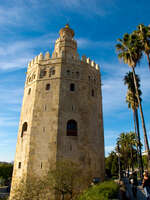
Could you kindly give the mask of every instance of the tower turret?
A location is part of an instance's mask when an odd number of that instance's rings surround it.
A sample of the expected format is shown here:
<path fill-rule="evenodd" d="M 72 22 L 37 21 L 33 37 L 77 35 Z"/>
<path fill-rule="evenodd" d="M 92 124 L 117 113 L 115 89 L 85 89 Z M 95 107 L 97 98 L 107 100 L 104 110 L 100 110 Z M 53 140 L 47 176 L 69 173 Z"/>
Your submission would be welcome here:
<path fill-rule="evenodd" d="M 60 29 L 59 33 L 60 37 L 56 40 L 55 45 L 55 47 L 52 57 L 53 58 L 61 56 L 62 56 L 66 57 L 64 56 L 76 57 L 78 56 L 77 51 L 77 43 L 74 39 L 74 31 L 70 28 L 68 24 L 64 27 L 65 28 Z"/>

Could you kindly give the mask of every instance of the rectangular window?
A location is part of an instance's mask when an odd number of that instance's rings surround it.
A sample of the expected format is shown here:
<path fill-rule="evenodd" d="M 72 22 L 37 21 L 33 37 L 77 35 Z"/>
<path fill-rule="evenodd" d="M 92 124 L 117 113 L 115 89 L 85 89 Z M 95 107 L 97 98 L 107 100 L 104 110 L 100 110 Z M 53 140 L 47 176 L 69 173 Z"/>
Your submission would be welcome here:
<path fill-rule="evenodd" d="M 28 93 L 29 96 L 31 92 L 31 88 L 29 88 Z"/>
<path fill-rule="evenodd" d="M 50 67 L 49 73 L 49 77 L 52 77 L 50 76 L 55 75 L 55 68 L 53 66 L 51 69 Z"/>
<path fill-rule="evenodd" d="M 21 166 L 21 162 L 18 163 L 18 167 L 20 170 Z"/>

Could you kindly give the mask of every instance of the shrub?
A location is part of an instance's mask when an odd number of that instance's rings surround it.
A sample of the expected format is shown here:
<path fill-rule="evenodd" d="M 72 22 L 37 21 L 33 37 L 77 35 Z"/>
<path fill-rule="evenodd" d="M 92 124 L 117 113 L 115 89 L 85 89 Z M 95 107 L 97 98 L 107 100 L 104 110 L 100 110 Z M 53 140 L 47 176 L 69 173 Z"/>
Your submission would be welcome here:
<path fill-rule="evenodd" d="M 119 185 L 117 184 L 113 181 L 106 181 L 98 185 L 96 185 L 90 188 L 83 193 L 77 200 L 92 200 L 90 199 L 95 200 L 107 200 L 111 199 L 116 198 L 118 197 L 119 189 Z"/>

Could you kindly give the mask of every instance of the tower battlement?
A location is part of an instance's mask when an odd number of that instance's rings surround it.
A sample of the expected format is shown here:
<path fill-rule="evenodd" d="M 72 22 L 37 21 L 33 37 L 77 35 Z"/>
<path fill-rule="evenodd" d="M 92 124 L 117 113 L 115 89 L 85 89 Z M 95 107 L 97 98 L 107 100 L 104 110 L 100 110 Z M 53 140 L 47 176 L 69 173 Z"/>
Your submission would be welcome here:
<path fill-rule="evenodd" d="M 56 63 L 56 61 L 61 59 L 62 63 L 64 61 L 67 63 L 82 65 L 82 63 L 86 63 L 89 67 L 96 68 L 94 69 L 99 70 L 99 65 L 97 64 L 92 60 L 89 59 L 91 58 L 87 58 L 85 57 L 87 56 L 83 55 L 80 60 L 80 58 L 79 55 L 75 57 L 68 55 L 67 54 L 65 58 L 65 54 L 61 53 L 61 54 L 56 56 L 55 58 L 51 57 L 50 58 L 50 53 L 47 51 L 44 56 L 42 53 L 41 53 L 33 59 L 28 63 L 28 67 L 29 69 L 33 67 L 36 64 L 50 64 L 54 62 L 55 61 Z"/>

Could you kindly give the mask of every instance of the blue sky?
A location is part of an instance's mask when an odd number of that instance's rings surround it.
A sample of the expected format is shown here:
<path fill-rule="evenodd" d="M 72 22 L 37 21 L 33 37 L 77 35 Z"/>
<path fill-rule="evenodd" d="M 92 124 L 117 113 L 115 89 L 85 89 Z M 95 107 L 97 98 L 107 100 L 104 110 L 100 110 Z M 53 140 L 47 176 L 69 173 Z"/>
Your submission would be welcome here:
<path fill-rule="evenodd" d="M 121 38 L 124 33 L 133 31 L 139 23 L 143 23 L 147 26 L 150 22 L 150 11 L 149 13 L 150 4 L 150 0 L 128 0 L 124 1 L 118 0 L 59 0 L 0 0 L 0 161 L 10 161 L 14 160 L 17 137 L 17 132 L 23 95 L 23 91 L 25 79 L 25 73 L 27 69 L 27 63 L 35 56 L 42 52 L 50 51 L 51 55 L 53 50 L 55 41 L 58 37 L 59 30 L 68 22 L 75 32 L 75 38 L 78 42 L 78 50 L 80 57 L 84 54 L 100 65 L 102 77 L 103 106 L 104 118 L 105 148 L 106 156 L 113 149 L 116 143 L 116 139 L 121 132 L 128 132 L 133 130 L 133 125 L 132 112 L 128 110 L 127 104 L 125 102 L 126 88 L 122 82 L 125 73 L 129 71 L 129 67 L 118 61 L 117 55 L 115 50 L 115 46 L 117 38 Z M 149 115 L 150 111 L 150 89 L 149 84 L 150 74 L 145 57 L 135 71 L 140 75 L 141 81 L 141 88 L 143 92 L 143 107 L 148 135 L 150 139 L 150 119 Z M 141 135 L 143 138 L 143 133 L 141 128 Z"/>

